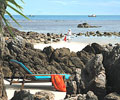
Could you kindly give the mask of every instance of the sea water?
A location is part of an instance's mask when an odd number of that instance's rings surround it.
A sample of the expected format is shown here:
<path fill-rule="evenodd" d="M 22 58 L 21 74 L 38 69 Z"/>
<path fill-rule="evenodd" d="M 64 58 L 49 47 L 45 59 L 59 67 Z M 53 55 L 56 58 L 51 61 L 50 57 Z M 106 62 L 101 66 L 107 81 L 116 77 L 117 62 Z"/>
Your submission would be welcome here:
<path fill-rule="evenodd" d="M 120 32 L 120 15 L 97 15 L 97 17 L 89 17 L 86 15 L 37 15 L 27 16 L 31 20 L 26 20 L 26 19 L 18 15 L 14 15 L 15 19 L 20 23 L 22 27 L 20 27 L 14 22 L 6 15 L 5 17 L 9 20 L 13 27 L 14 27 L 22 31 L 33 31 L 46 34 L 47 33 L 66 34 L 69 28 L 70 29 L 72 30 L 72 33 L 78 33 L 82 32 L 86 33 L 87 31 L 91 31 L 96 32 L 94 31 L 107 32 Z M 73 37 L 72 41 L 83 42 L 88 42 L 89 40 L 89 43 L 94 42 L 95 42 L 102 43 L 100 42 L 109 43 L 120 43 L 120 38 L 118 37 L 112 36 L 114 37 L 87 37 L 81 36 L 83 37 Z M 87 23 L 94 26 L 100 26 L 102 27 L 94 28 L 78 28 L 77 25 L 82 23 Z"/>

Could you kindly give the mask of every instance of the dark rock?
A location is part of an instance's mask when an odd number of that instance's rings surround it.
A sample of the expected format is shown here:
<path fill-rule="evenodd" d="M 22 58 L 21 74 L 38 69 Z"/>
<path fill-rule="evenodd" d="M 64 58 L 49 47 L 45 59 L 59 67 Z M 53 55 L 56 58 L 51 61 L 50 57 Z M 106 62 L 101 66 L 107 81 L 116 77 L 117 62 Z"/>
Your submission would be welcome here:
<path fill-rule="evenodd" d="M 95 36 L 95 33 L 93 32 L 89 32 L 89 34 Z"/>
<path fill-rule="evenodd" d="M 46 41 L 43 42 L 46 44 L 50 43 L 46 40 Z"/>
<path fill-rule="evenodd" d="M 120 63 L 119 60 L 120 62 L 120 46 L 118 45 L 116 46 L 114 46 L 111 52 L 108 52 L 104 54 L 104 59 L 103 63 L 106 70 L 107 80 L 107 86 L 106 84 L 107 88 L 107 93 L 115 92 L 119 92 L 120 86 L 119 87 L 120 82 L 119 77 L 120 73 L 119 75 L 120 71 L 119 72 L 120 65 L 119 67 Z"/>
<path fill-rule="evenodd" d="M 104 47 L 103 47 L 100 45 L 96 43 L 92 43 L 91 47 L 94 49 L 96 54 L 99 54 L 104 52 L 105 51 Z"/>
<path fill-rule="evenodd" d="M 89 45 L 87 45 L 83 50 L 89 53 L 91 53 L 95 54 L 95 52 L 94 48 Z"/>
<path fill-rule="evenodd" d="M 61 38 L 65 36 L 61 33 L 60 36 Z"/>
<path fill-rule="evenodd" d="M 26 42 L 25 47 L 30 49 L 34 49 L 34 48 L 33 44 L 29 43 L 27 43 Z"/>
<path fill-rule="evenodd" d="M 120 100 L 120 95 L 114 92 L 115 93 L 111 93 L 105 96 L 104 100 Z"/>
<path fill-rule="evenodd" d="M 86 93 L 88 94 L 78 94 L 74 96 L 69 97 L 69 96 L 66 97 L 68 98 L 64 100 L 98 100 L 97 96 L 91 91 L 90 91 L 88 92 Z"/>
<path fill-rule="evenodd" d="M 34 100 L 34 96 L 28 92 L 23 90 L 19 91 L 15 91 L 13 98 L 10 100 Z"/>
<path fill-rule="evenodd" d="M 49 58 L 50 58 L 52 53 L 53 53 L 54 49 L 50 46 L 49 47 L 45 47 L 43 50 L 43 51 L 48 57 Z"/>
<path fill-rule="evenodd" d="M 81 95 L 83 94 L 78 94 L 77 97 L 78 95 L 77 100 L 86 100 L 86 94 Z"/>
<path fill-rule="evenodd" d="M 71 59 L 70 57 L 71 61 L 76 68 L 81 68 L 81 69 L 85 67 L 83 62 L 77 57 L 71 57 Z"/>
<path fill-rule="evenodd" d="M 28 58 L 23 55 L 18 55 L 17 57 L 17 61 L 18 60 L 24 63 L 28 63 L 29 62 L 29 58 Z"/>
<path fill-rule="evenodd" d="M 12 49 L 16 54 L 22 54 L 22 53 L 21 49 L 14 45 L 13 44 Z"/>
<path fill-rule="evenodd" d="M 92 26 L 87 23 L 81 23 L 83 24 L 78 24 L 77 28 L 78 27 L 79 28 L 97 28 L 102 26 Z"/>
<path fill-rule="evenodd" d="M 81 50 L 83 51 L 79 51 L 78 50 L 77 55 L 81 60 L 84 64 L 85 64 L 95 56 L 95 54 L 86 52 L 87 51 Z"/>
<path fill-rule="evenodd" d="M 34 99 L 35 98 L 34 100 L 55 100 L 55 96 L 52 92 L 43 91 L 35 93 Z"/>
<path fill-rule="evenodd" d="M 87 91 L 86 100 L 98 100 L 97 96 L 91 91 L 89 91 L 88 93 Z"/>
<path fill-rule="evenodd" d="M 94 92 L 98 97 L 100 100 L 103 100 L 104 95 L 105 97 L 106 89 L 106 79 L 105 70 L 102 63 L 103 59 L 103 58 L 102 54 L 97 54 L 96 56 L 87 63 L 86 68 L 82 70 L 81 79 L 83 82 L 85 86 L 85 90 L 87 91 L 90 90 Z"/>
<path fill-rule="evenodd" d="M 90 25 L 87 23 L 83 23 L 83 25 Z"/>
<path fill-rule="evenodd" d="M 84 34 L 82 33 L 79 33 L 75 35 L 79 36 L 82 36 Z"/>
<path fill-rule="evenodd" d="M 67 94 L 72 95 L 76 95 L 77 91 L 77 88 L 76 81 L 68 81 L 67 84 Z"/>
<path fill-rule="evenodd" d="M 77 68 L 75 72 L 75 75 L 74 80 L 76 81 L 77 87 L 77 94 L 80 94 L 81 92 L 81 88 L 84 88 L 82 87 L 81 86 L 82 83 L 81 78 L 81 69 L 79 69 Z"/>
<path fill-rule="evenodd" d="M 69 56 L 70 56 L 70 49 L 66 48 L 62 48 L 58 49 L 54 50 L 54 51 L 51 56 L 51 61 L 53 59 L 58 62 L 60 61 L 60 57 Z"/>
<path fill-rule="evenodd" d="M 47 36 L 51 36 L 51 34 L 49 33 L 47 33 Z"/>
<path fill-rule="evenodd" d="M 70 56 L 73 57 L 77 57 L 77 54 L 75 52 L 71 52 Z"/>

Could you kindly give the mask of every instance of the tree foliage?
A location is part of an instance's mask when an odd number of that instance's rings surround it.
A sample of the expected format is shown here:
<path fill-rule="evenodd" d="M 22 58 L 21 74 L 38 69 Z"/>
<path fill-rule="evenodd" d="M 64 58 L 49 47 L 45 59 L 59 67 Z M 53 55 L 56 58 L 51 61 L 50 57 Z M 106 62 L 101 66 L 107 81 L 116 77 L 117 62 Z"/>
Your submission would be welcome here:
<path fill-rule="evenodd" d="M 0 0 L 0 16 L 6 25 L 11 35 L 13 35 L 11 30 L 9 26 L 10 24 L 8 20 L 4 17 L 4 14 L 8 14 L 8 15 L 14 22 L 20 26 L 20 25 L 17 21 L 12 15 L 9 11 L 8 12 L 6 8 L 8 7 L 13 10 L 20 15 L 26 18 L 27 19 L 29 18 L 27 17 L 22 13 L 22 9 L 24 9 L 15 1 L 17 0 Z M 19 0 L 23 3 L 24 3 L 23 0 Z M 0 19 L 0 21 L 1 21 L 1 20 Z M 1 25 L 0 24 L 0 26 L 1 26 Z"/>

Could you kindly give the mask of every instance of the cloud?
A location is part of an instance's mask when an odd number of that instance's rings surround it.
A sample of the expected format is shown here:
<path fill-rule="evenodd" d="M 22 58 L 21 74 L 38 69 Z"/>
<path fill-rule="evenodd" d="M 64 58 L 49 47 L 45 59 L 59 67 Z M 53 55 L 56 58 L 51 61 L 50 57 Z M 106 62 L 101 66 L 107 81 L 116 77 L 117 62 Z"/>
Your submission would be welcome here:
<path fill-rule="evenodd" d="M 94 0 L 89 1 L 85 0 L 83 2 L 79 1 L 73 1 L 75 5 L 76 4 L 84 6 L 102 6 L 106 7 L 104 6 L 108 7 L 112 6 L 110 7 L 115 7 L 116 5 L 116 7 L 120 5 L 120 1 L 116 0 L 103 1 L 103 0 L 95 2 Z"/>
<path fill-rule="evenodd" d="M 54 1 L 50 1 L 52 2 L 66 6 L 64 5 L 71 5 L 79 3 L 77 0 L 70 0 L 72 1 L 66 0 L 52 0 Z"/>
<path fill-rule="evenodd" d="M 120 3 L 120 0 L 119 1 L 117 0 L 111 0 L 107 1 L 107 0 L 106 1 L 100 0 L 102 1 L 96 0 L 96 3 L 95 0 L 83 0 L 85 1 L 81 0 L 53 0 L 49 2 L 51 2 L 56 3 L 54 4 L 59 4 L 65 6 L 69 5 L 70 6 L 76 5 L 76 6 L 80 5 L 78 6 L 86 6 L 91 7 L 89 6 L 97 7 L 101 6 L 102 7 L 119 7 Z"/>
<path fill-rule="evenodd" d="M 59 0 L 54 0 L 56 1 L 52 1 L 52 2 L 63 5 L 67 5 L 67 2 Z"/>

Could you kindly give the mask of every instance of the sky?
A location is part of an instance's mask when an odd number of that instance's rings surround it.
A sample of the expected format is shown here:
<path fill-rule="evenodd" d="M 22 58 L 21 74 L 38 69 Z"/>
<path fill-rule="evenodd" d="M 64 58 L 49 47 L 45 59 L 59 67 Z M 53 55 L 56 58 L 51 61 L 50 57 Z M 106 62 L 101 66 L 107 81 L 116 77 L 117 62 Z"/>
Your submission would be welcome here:
<path fill-rule="evenodd" d="M 120 0 L 24 0 L 25 3 L 24 4 L 20 2 L 17 1 L 19 0 L 15 0 L 25 9 L 23 9 L 23 13 L 26 15 L 89 15 L 93 14 L 100 15 L 120 15 Z M 16 15 L 16 13 L 10 9 L 8 7 L 8 11 L 9 11 L 14 15 Z"/>

